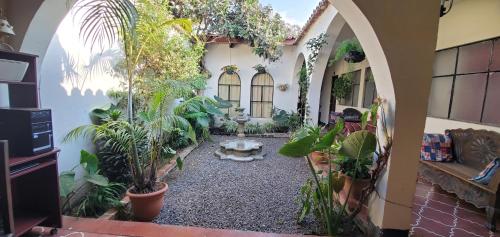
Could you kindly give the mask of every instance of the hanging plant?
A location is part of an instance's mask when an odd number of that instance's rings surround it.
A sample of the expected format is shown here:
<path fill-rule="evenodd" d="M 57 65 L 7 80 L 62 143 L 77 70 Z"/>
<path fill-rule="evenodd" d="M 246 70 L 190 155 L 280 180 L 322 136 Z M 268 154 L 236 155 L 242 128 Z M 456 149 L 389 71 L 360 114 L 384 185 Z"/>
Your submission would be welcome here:
<path fill-rule="evenodd" d="M 261 64 L 258 64 L 253 67 L 259 74 L 261 74 L 266 73 L 267 71 L 266 67 Z"/>
<path fill-rule="evenodd" d="M 334 85 L 332 91 L 337 99 L 345 99 L 350 92 L 351 92 L 352 86 L 352 79 L 354 75 L 354 73 L 353 72 L 349 72 L 342 75 L 337 79 L 335 80 Z"/>
<path fill-rule="evenodd" d="M 228 66 L 224 66 L 221 70 L 231 75 L 238 72 L 239 70 L 239 68 L 235 65 L 226 65 Z"/>
<path fill-rule="evenodd" d="M 354 39 L 343 40 L 337 48 L 333 62 L 338 62 L 341 58 L 350 63 L 358 63 L 364 60 L 365 59 L 365 55 L 360 43 L 359 42 L 356 38 L 352 38 Z"/>

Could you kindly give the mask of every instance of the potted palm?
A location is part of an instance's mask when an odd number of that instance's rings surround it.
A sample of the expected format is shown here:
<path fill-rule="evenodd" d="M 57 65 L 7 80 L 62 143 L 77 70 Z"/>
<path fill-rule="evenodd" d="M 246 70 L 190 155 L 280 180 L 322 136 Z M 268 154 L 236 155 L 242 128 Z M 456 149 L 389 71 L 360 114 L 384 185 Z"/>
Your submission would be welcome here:
<path fill-rule="evenodd" d="M 146 110 L 138 114 L 138 122 L 132 123 L 126 120 L 120 119 L 115 120 L 111 119 L 105 119 L 103 123 L 98 125 L 85 125 L 74 129 L 65 137 L 65 141 L 73 140 L 79 137 L 86 136 L 91 136 L 94 142 L 104 141 L 107 146 L 111 147 L 113 152 L 127 155 L 129 163 L 131 178 L 131 186 L 127 191 L 127 195 L 131 201 L 133 215 L 137 220 L 144 221 L 150 221 L 158 215 L 163 205 L 163 197 L 168 188 L 167 184 L 157 179 L 156 174 L 159 161 L 163 158 L 169 157 L 168 151 L 164 146 L 164 141 L 168 140 L 169 133 L 175 128 L 179 128 L 187 132 L 190 140 L 196 144 L 196 135 L 189 122 L 182 117 L 175 115 L 167 114 L 169 102 L 165 91 L 161 91 L 154 94 Z M 177 166 L 182 169 L 182 160 L 177 159 Z"/>

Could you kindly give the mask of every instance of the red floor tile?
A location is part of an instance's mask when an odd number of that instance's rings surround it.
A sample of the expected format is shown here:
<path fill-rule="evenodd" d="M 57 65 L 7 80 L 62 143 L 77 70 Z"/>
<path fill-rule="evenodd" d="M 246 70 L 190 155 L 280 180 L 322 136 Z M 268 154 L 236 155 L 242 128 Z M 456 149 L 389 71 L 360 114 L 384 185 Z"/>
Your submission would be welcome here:
<path fill-rule="evenodd" d="M 434 237 L 438 236 L 449 237 L 491 237 L 500 236 L 500 234 L 491 232 L 485 227 L 486 221 L 484 210 L 478 209 L 473 206 L 458 199 L 455 195 L 448 193 L 443 190 L 424 181 L 419 180 L 417 184 L 417 188 L 414 201 L 413 213 L 413 222 L 410 236 L 417 237 Z"/>

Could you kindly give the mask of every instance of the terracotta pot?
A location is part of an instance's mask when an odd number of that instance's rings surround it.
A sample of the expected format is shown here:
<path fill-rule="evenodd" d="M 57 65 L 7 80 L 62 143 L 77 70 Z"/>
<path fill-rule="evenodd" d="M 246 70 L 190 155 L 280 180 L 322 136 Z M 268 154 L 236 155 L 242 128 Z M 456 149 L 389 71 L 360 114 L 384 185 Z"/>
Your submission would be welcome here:
<path fill-rule="evenodd" d="M 328 158 L 326 153 L 318 151 L 313 151 L 315 152 L 311 152 L 310 155 L 312 161 L 317 164 L 323 164 L 328 163 Z"/>
<path fill-rule="evenodd" d="M 157 191 L 151 193 L 143 194 L 137 194 L 129 192 L 131 189 L 127 190 L 127 195 L 130 199 L 132 207 L 132 211 L 135 218 L 139 221 L 152 221 L 155 217 L 159 215 L 160 212 L 163 205 L 163 199 L 164 195 L 168 188 L 167 184 L 162 182 L 158 182 L 162 187 Z"/>
<path fill-rule="evenodd" d="M 343 174 L 344 178 L 345 176 L 345 182 L 342 191 L 346 198 L 350 188 L 351 188 L 351 191 L 349 199 L 349 203 L 353 203 L 358 201 L 361 196 L 363 189 L 369 186 L 370 184 L 370 179 L 358 179 L 354 181 L 353 181 L 352 177 Z"/>

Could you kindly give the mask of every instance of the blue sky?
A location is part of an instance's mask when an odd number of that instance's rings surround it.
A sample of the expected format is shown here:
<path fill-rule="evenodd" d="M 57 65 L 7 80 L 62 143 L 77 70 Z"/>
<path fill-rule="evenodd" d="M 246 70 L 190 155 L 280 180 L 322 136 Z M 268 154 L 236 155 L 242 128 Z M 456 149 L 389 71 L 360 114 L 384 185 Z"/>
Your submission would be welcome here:
<path fill-rule="evenodd" d="M 271 5 L 275 11 L 281 14 L 285 21 L 289 23 L 296 24 L 303 26 L 309 17 L 312 13 L 314 9 L 318 4 L 320 0 L 260 0 L 261 5 Z"/>

